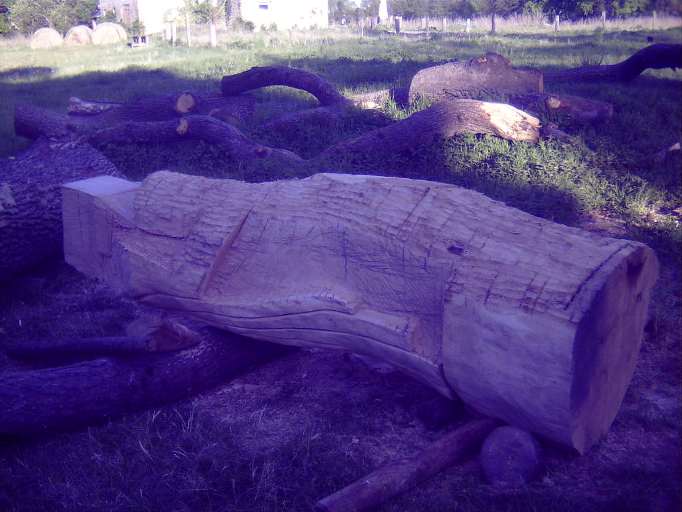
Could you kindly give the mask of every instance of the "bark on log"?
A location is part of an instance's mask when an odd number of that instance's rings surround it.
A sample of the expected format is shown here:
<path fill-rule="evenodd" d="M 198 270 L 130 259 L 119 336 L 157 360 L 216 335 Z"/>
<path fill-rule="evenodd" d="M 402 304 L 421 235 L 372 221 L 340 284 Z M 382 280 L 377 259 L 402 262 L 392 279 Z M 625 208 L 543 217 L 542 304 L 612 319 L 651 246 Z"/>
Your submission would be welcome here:
<path fill-rule="evenodd" d="M 655 255 L 645 244 L 608 238 L 546 221 L 507 207 L 473 191 L 434 182 L 379 177 L 320 174 L 307 179 L 254 184 L 161 172 L 150 175 L 141 186 L 107 178 L 87 180 L 64 187 L 65 254 L 68 262 L 86 274 L 98 277 L 147 304 L 195 317 L 216 326 L 261 339 L 285 344 L 344 349 L 384 360 L 451 397 L 457 394 L 476 409 L 584 452 L 606 432 L 618 410 L 635 365 L 657 267 Z"/>
<path fill-rule="evenodd" d="M 0 283 L 60 253 L 62 249 L 61 193 L 61 186 L 66 182 L 105 174 L 113 176 L 119 175 L 115 166 L 100 153 L 88 145 L 52 142 L 42 140 L 34 143 L 30 148 L 13 158 L 0 159 Z"/>
<path fill-rule="evenodd" d="M 397 123 L 368 132 L 356 138 L 341 142 L 329 148 L 322 153 L 322 157 L 333 158 L 351 158 L 360 160 L 366 155 L 372 155 L 380 148 L 391 148 L 392 151 L 399 152 L 429 144 L 435 140 L 449 138 L 459 134 L 470 133 L 495 135 L 508 140 L 523 142 L 537 142 L 540 137 L 540 123 L 538 119 L 507 104 L 485 102 L 473 100 L 452 100 L 438 103 L 424 110 L 420 111 Z"/>
<path fill-rule="evenodd" d="M 647 69 L 682 68 L 682 44 L 653 44 L 640 50 L 622 62 L 611 65 L 602 65 L 584 66 L 565 70 L 549 71 L 544 73 L 545 83 L 556 83 L 576 81 L 621 81 L 626 82 L 634 79 Z"/>
<path fill-rule="evenodd" d="M 415 457 L 399 460 L 386 465 L 339 491 L 319 501 L 314 509 L 318 512 L 360 512 L 370 510 L 403 493 L 447 468 L 461 462 L 474 455 L 486 437 L 499 423 L 488 418 L 472 421 L 446 434 Z"/>
<path fill-rule="evenodd" d="M 608 103 L 572 95 L 546 94 L 524 94 L 511 96 L 508 102 L 518 108 L 533 114 L 544 115 L 551 117 L 561 117 L 562 124 L 591 124 L 603 122 L 613 117 L 613 106 Z"/>
<path fill-rule="evenodd" d="M 282 66 L 270 66 L 268 67 L 254 67 L 244 72 L 233 75 L 223 76 L 221 83 L 221 89 L 224 96 L 235 96 L 247 91 L 270 86 L 287 86 L 305 91 L 315 96 L 321 106 L 342 106 L 348 104 L 349 100 L 342 95 L 333 85 L 318 75 L 303 70 Z"/>
<path fill-rule="evenodd" d="M 24 436 L 51 432 L 57 429 L 69 429 L 118 416 L 125 413 L 180 400 L 211 388 L 246 371 L 252 366 L 264 363 L 283 353 L 282 347 L 244 338 L 211 328 L 202 328 L 199 332 L 203 340 L 196 348 L 169 354 L 153 354 L 130 358 L 98 359 L 61 367 L 0 373 L 0 436 Z"/>
<path fill-rule="evenodd" d="M 65 339 L 33 340 L 20 343 L 10 343 L 0 346 L 10 357 L 22 359 L 47 359 L 67 357 L 117 356 L 136 355 L 152 352 L 169 352 L 183 350 L 198 345 L 201 340 L 200 335 L 177 321 L 165 320 L 154 326 L 142 335 L 132 336 Z"/>
<path fill-rule="evenodd" d="M 543 76 L 540 71 L 528 68 L 513 68 L 508 60 L 496 53 L 488 53 L 484 56 L 478 57 L 465 62 L 454 61 L 438 66 L 429 67 L 418 72 L 411 81 L 409 89 L 409 101 L 412 102 L 421 97 L 430 100 L 440 100 L 448 98 L 465 98 L 482 99 L 504 95 L 543 92 Z"/>

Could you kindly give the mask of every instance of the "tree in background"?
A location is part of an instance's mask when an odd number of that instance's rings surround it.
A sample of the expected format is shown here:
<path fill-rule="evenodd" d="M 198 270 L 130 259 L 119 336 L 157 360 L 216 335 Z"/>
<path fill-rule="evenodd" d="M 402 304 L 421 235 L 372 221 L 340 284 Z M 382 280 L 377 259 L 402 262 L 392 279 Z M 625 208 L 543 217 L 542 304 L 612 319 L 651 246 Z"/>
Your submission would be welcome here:
<path fill-rule="evenodd" d="M 80 24 L 88 25 L 98 5 L 98 0 L 14 0 L 10 13 L 9 19 L 11 23 L 17 26 L 20 31 L 29 34 L 42 27 L 52 27 L 63 34 L 71 27 Z"/>
<path fill-rule="evenodd" d="M 522 4 L 521 0 L 472 0 L 471 3 L 477 13 L 485 15 L 490 15 L 491 19 L 491 33 L 496 34 L 496 15 L 506 16 L 519 10 Z"/>
<path fill-rule="evenodd" d="M 10 18 L 10 12 L 14 4 L 14 0 L 0 0 L 0 35 L 6 34 L 12 31 L 12 24 Z"/>

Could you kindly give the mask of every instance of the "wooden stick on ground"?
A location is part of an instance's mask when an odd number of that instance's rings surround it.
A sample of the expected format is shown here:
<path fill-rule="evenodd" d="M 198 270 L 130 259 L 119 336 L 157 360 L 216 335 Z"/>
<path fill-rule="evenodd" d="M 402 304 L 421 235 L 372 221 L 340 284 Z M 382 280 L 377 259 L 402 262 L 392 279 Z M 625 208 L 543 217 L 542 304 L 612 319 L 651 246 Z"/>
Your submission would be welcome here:
<path fill-rule="evenodd" d="M 405 492 L 450 466 L 461 462 L 475 453 L 487 435 L 498 425 L 497 421 L 490 419 L 478 419 L 470 422 L 450 432 L 429 446 L 422 452 L 416 456 L 392 462 L 371 473 L 332 495 L 320 500 L 314 509 L 319 512 L 359 512 L 371 509 L 380 505 L 386 501 Z"/>
<path fill-rule="evenodd" d="M 201 337 L 197 332 L 190 329 L 181 322 L 172 320 L 164 320 L 143 334 L 113 337 L 74 338 L 66 339 L 33 340 L 21 343 L 11 343 L 0 347 L 11 357 L 22 359 L 44 359 L 64 357 L 107 356 L 125 356 L 138 355 L 153 352 L 169 352 L 183 350 L 198 345 L 201 341 Z"/>

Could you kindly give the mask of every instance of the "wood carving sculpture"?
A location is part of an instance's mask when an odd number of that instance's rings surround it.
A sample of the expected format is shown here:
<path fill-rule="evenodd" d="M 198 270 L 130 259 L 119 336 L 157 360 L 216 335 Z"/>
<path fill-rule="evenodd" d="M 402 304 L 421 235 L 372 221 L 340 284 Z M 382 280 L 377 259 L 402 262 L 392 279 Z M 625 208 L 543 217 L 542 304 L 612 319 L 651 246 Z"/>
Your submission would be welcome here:
<path fill-rule="evenodd" d="M 651 290 L 657 276 L 656 256 L 647 246 L 631 241 L 608 238 L 534 217 L 467 189 L 427 181 L 324 173 L 306 179 L 254 184 L 156 172 L 140 184 L 105 176 L 65 185 L 63 206 L 66 260 L 84 273 L 102 278 L 146 304 L 178 312 L 249 337 L 291 345 L 338 348 L 380 358 L 451 397 L 456 394 L 478 410 L 585 452 L 607 431 L 616 414 L 634 370 Z"/>

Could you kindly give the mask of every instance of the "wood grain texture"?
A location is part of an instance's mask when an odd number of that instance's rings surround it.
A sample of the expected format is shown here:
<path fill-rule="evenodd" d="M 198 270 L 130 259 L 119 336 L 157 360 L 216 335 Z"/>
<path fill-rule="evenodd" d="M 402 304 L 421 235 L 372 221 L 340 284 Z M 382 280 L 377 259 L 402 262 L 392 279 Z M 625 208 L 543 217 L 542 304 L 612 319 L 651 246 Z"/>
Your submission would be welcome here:
<path fill-rule="evenodd" d="M 539 219 L 469 190 L 434 182 L 370 176 L 319 174 L 307 179 L 255 184 L 159 172 L 149 176 L 141 186 L 113 186 L 110 180 L 87 180 L 64 187 L 65 254 L 69 263 L 150 305 L 196 317 L 215 326 L 263 340 L 292 345 L 336 348 L 380 358 L 451 397 L 455 394 L 480 411 L 583 451 L 596 442 L 608 429 L 617 412 L 634 368 L 658 265 L 653 251 L 640 243 L 609 238 Z"/>

